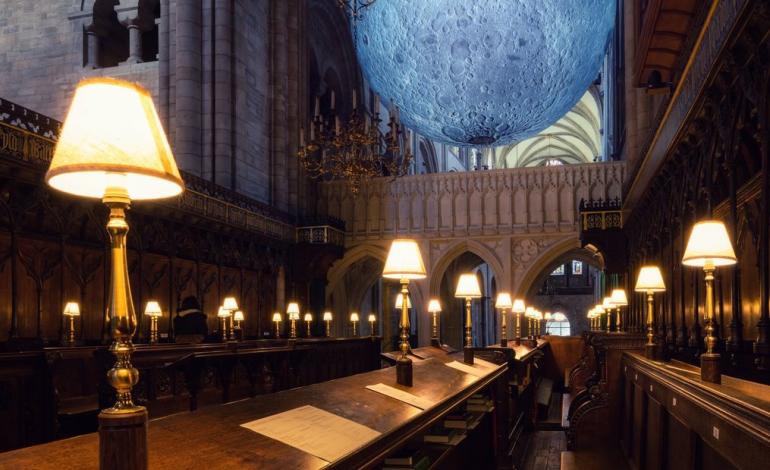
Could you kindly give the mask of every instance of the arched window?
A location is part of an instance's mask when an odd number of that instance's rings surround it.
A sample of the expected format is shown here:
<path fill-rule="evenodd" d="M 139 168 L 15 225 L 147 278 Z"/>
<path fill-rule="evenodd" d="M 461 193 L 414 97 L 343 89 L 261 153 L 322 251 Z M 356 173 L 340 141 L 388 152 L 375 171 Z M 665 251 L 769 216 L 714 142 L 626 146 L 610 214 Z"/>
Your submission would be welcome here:
<path fill-rule="evenodd" d="M 565 319 L 566 320 L 560 321 L 550 320 L 546 322 L 546 335 L 566 336 L 570 336 L 571 333 L 571 329 L 569 321 Z"/>

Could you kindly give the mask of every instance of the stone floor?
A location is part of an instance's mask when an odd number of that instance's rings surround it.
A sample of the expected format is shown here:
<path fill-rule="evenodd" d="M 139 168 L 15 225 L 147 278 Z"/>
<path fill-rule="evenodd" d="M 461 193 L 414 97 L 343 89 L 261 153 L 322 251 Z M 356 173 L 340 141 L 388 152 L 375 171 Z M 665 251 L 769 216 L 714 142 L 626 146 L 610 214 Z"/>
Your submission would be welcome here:
<path fill-rule="evenodd" d="M 561 451 L 566 450 L 566 437 L 564 431 L 536 431 L 532 437 L 523 468 L 525 470 L 560 470 Z"/>

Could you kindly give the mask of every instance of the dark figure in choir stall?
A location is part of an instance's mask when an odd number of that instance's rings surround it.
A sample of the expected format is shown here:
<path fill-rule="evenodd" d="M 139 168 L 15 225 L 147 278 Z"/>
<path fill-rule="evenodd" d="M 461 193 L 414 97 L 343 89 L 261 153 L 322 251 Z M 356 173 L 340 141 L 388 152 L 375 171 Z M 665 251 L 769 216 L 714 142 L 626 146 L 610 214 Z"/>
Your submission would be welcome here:
<path fill-rule="evenodd" d="M 177 313 L 177 315 L 174 319 L 175 342 L 180 343 L 201 343 L 206 337 L 208 332 L 206 315 L 201 311 L 199 302 L 195 296 L 188 296 L 183 300 L 180 308 Z"/>

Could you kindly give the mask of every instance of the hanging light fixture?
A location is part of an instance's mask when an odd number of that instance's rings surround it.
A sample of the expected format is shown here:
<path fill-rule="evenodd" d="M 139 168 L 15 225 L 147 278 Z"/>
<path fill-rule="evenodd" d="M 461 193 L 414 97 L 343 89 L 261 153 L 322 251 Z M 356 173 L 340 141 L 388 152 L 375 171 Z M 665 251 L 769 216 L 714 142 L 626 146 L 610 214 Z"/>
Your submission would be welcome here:
<path fill-rule="evenodd" d="M 320 97 L 316 97 L 314 116 L 309 125 L 310 133 L 306 142 L 304 128 L 300 129 L 300 148 L 297 154 L 308 175 L 316 179 L 342 179 L 347 180 L 352 193 L 357 196 L 362 180 L 382 176 L 398 177 L 407 174 L 412 160 L 412 133 L 400 123 L 397 108 L 391 110 L 386 133 L 381 128 L 380 104 L 379 97 L 375 95 L 373 111 L 358 105 L 357 91 L 353 89 L 353 110 L 346 119 L 335 112 L 335 94 L 332 90 L 330 97 L 330 112 L 328 116 L 321 115 Z"/>

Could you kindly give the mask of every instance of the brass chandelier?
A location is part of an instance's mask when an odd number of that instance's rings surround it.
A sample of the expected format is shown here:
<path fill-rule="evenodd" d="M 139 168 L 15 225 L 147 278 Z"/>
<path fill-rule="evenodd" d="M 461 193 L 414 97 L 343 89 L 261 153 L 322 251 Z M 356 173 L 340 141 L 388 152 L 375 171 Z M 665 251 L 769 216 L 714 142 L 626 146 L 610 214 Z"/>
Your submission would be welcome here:
<path fill-rule="evenodd" d="M 381 125 L 379 97 L 375 95 L 375 104 L 371 113 L 366 107 L 357 105 L 357 96 L 354 89 L 353 98 L 353 109 L 343 126 L 343 120 L 335 111 L 334 91 L 331 95 L 330 114 L 322 117 L 320 110 L 320 98 L 316 97 L 314 116 L 310 124 L 310 138 L 306 143 L 304 128 L 300 130 L 300 148 L 298 152 L 299 159 L 310 177 L 317 179 L 342 179 L 347 180 L 351 193 L 357 196 L 361 183 L 366 179 L 382 176 L 398 177 L 407 174 L 413 157 L 411 153 L 412 139 L 412 132 L 405 129 L 399 121 L 397 108 L 392 109 L 385 132 Z"/>

